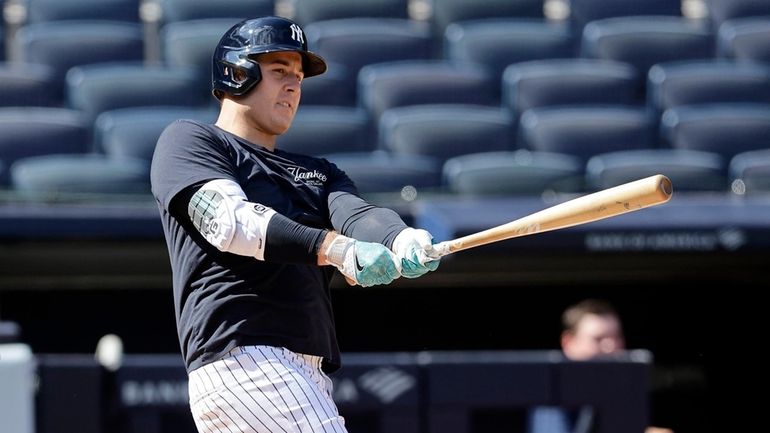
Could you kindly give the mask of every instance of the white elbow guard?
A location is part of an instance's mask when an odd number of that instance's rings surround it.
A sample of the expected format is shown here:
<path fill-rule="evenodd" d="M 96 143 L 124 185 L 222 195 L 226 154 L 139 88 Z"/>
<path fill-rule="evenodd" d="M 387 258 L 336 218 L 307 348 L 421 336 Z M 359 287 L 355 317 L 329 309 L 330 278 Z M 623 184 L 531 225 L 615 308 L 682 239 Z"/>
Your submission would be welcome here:
<path fill-rule="evenodd" d="M 266 231 L 271 218 L 276 212 L 271 208 L 255 203 L 249 202 L 240 185 L 230 180 L 218 179 L 204 184 L 192 197 L 188 205 L 188 214 L 193 224 L 206 240 L 221 251 L 246 256 L 254 257 L 260 260 L 264 260 Z"/>

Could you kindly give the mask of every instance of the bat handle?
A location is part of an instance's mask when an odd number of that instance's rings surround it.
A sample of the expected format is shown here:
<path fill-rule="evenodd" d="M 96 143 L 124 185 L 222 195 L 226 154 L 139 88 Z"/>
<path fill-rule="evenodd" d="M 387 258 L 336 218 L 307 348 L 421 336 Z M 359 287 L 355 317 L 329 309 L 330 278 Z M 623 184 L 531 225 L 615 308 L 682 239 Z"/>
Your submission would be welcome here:
<path fill-rule="evenodd" d="M 445 242 L 440 242 L 436 244 L 433 244 L 431 249 L 426 250 L 426 254 L 429 259 L 439 259 L 453 252 L 451 248 L 451 241 L 443 241 Z"/>

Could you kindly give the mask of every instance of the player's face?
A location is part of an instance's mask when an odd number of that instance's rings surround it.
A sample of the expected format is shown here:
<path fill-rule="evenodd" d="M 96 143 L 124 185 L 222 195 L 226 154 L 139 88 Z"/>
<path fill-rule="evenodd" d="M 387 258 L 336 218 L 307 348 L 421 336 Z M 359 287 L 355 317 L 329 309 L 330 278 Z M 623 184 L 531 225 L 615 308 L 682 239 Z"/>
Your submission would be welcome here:
<path fill-rule="evenodd" d="M 301 82 L 304 76 L 302 66 L 302 56 L 296 52 L 275 52 L 262 54 L 257 59 L 261 69 L 262 78 L 255 88 L 246 95 L 243 101 L 249 108 L 246 114 L 246 119 L 250 126 L 268 135 L 281 135 L 290 127 L 299 105 L 301 93 Z"/>
<path fill-rule="evenodd" d="M 625 344 L 620 322 L 614 315 L 597 315 L 589 314 L 580 320 L 574 333 L 565 333 L 562 337 L 562 348 L 567 357 L 574 360 L 587 360 L 602 355 L 610 355 L 624 350 Z"/>

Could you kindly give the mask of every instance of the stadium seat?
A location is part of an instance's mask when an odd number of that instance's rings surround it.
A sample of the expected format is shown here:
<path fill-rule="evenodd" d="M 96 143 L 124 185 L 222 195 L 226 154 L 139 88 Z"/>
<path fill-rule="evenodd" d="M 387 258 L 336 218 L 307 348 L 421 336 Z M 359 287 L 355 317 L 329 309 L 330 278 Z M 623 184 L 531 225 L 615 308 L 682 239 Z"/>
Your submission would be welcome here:
<path fill-rule="evenodd" d="M 13 106 L 58 106 L 62 104 L 63 98 L 61 87 L 56 85 L 51 68 L 44 65 L 13 62 L 0 63 L 0 106 L 4 107 Z"/>
<path fill-rule="evenodd" d="M 178 119 L 190 119 L 208 123 L 216 122 L 217 112 L 212 109 L 198 109 L 179 107 L 138 107 L 113 110 L 104 112 L 97 117 L 94 126 L 94 134 L 95 152 L 117 157 L 129 157 L 151 161 L 157 140 L 166 126 Z"/>
<path fill-rule="evenodd" d="M 760 150 L 744 152 L 735 155 L 730 161 L 728 168 L 728 173 L 731 183 L 732 191 L 738 194 L 770 193 L 770 147 Z"/>
<path fill-rule="evenodd" d="M 593 107 L 544 107 L 531 109 L 524 112 L 520 118 L 519 129 L 520 146 L 531 150 L 564 153 L 574 155 L 586 161 L 592 156 L 601 153 L 613 151 L 652 148 L 656 147 L 656 135 L 644 108 L 616 106 Z"/>
<path fill-rule="evenodd" d="M 326 0 L 294 0 L 294 20 L 304 26 L 314 22 L 338 19 L 369 17 L 367 18 L 394 18 L 405 19 L 409 18 L 409 0 L 336 0 L 332 1 Z"/>
<path fill-rule="evenodd" d="M 681 60 L 708 59 L 715 56 L 715 39 L 713 34 L 705 24 L 684 18 L 665 16 L 633 16 L 602 19 L 590 22 L 584 27 L 581 43 L 581 56 L 620 61 L 634 65 L 642 77 L 646 76 L 651 66 L 658 63 Z"/>
<path fill-rule="evenodd" d="M 544 11 L 544 0 L 477 0 L 473 1 L 461 0 L 432 0 L 432 14 L 430 18 L 434 34 L 439 39 L 443 38 L 446 29 L 451 23 L 473 20 L 492 18 L 545 18 Z"/>
<path fill-rule="evenodd" d="M 638 105 L 642 103 L 640 96 L 639 76 L 634 67 L 625 63 L 606 60 L 574 58 L 576 59 L 546 59 L 512 64 L 505 69 L 502 79 L 502 105 L 510 110 L 516 120 L 527 109 L 547 106 L 570 105 L 605 104 Z"/>
<path fill-rule="evenodd" d="M 599 189 L 608 188 L 638 179 L 662 173 L 671 179 L 675 191 L 679 192 L 706 191 L 727 191 L 726 170 L 726 162 L 719 154 L 708 152 L 680 149 L 643 149 L 603 153 L 591 157 L 586 164 L 586 175 L 588 187 Z"/>
<path fill-rule="evenodd" d="M 548 190 L 556 192 L 576 192 L 583 189 L 583 161 L 576 157 L 570 155 L 546 152 L 536 152 L 521 149 L 513 151 L 485 152 L 467 154 L 448 159 L 443 166 L 443 180 L 450 192 L 463 195 L 538 195 Z"/>
<path fill-rule="evenodd" d="M 382 149 L 397 155 L 421 155 L 434 157 L 442 162 L 449 158 L 460 155 L 479 152 L 506 150 L 514 150 L 515 138 L 509 117 L 501 108 L 481 106 L 440 104 L 401 107 L 388 110 L 383 113 L 380 120 L 378 146 Z"/>
<path fill-rule="evenodd" d="M 709 18 L 713 24 L 714 28 L 718 28 L 724 21 L 740 18 L 759 16 L 770 16 L 770 2 L 763 0 L 705 0 L 704 3 L 707 9 Z"/>
<path fill-rule="evenodd" d="M 149 170 L 151 166 L 143 160 L 124 158 L 113 158 L 97 154 L 63 155 L 56 154 L 25 158 L 18 161 L 10 168 L 11 188 L 21 194 L 47 197 L 75 193 L 150 194 Z"/>
<path fill-rule="evenodd" d="M 327 71 L 320 75 L 302 81 L 302 95 L 301 97 L 302 105 L 321 105 L 344 106 L 352 106 L 356 104 L 356 87 L 357 77 L 351 75 L 347 68 L 343 65 L 333 62 L 327 61 Z"/>
<path fill-rule="evenodd" d="M 661 121 L 661 136 L 671 148 L 698 150 L 718 153 L 728 160 L 738 153 L 766 148 L 770 147 L 770 104 L 724 104 L 676 107 L 664 111 Z"/>
<path fill-rule="evenodd" d="M 656 64 L 649 70 L 647 89 L 648 94 L 647 101 L 653 115 L 658 118 L 664 110 L 678 106 L 730 102 L 747 102 L 770 103 L 770 66 L 766 65 L 709 60 L 710 61 L 690 61 Z"/>
<path fill-rule="evenodd" d="M 6 60 L 8 56 L 6 54 L 6 45 L 5 31 L 6 33 L 5 27 L 3 22 L 1 22 L 5 20 L 0 19 L 0 62 L 2 62 Z M 0 6 L 2 6 L 1 2 Z"/>
<path fill-rule="evenodd" d="M 162 26 L 160 31 L 161 49 L 161 57 L 165 65 L 171 67 L 184 67 L 194 69 L 205 81 L 206 88 L 211 87 L 209 82 L 214 50 L 222 36 L 227 30 L 240 20 L 236 18 L 226 17 L 220 18 L 200 19 L 169 23 Z"/>
<path fill-rule="evenodd" d="M 82 153 L 87 151 L 90 143 L 90 125 L 82 115 L 76 111 L 62 108 L 42 107 L 6 107 L 0 109 L 0 154 L 5 163 L 9 167 L 17 160 L 25 157 L 57 153 Z"/>
<path fill-rule="evenodd" d="M 725 21 L 718 29 L 718 56 L 743 61 L 770 63 L 770 16 L 759 18 L 744 18 Z"/>
<path fill-rule="evenodd" d="M 570 14 L 569 19 L 576 31 L 580 32 L 587 23 L 596 20 L 618 17 L 635 16 L 641 16 L 645 15 L 654 16 L 660 15 L 665 16 L 682 16 L 682 11 L 681 0 L 646 0 L 642 1 L 636 0 L 569 0 Z"/>
<path fill-rule="evenodd" d="M 375 127 L 383 111 L 391 108 L 411 105 L 430 104 L 455 104 L 498 105 L 500 100 L 494 95 L 489 75 L 482 70 L 471 66 L 458 66 L 442 61 L 410 61 L 366 66 L 358 74 L 358 104 L 367 111 Z"/>
<path fill-rule="evenodd" d="M 351 76 L 356 76 L 362 67 L 369 64 L 401 60 L 430 59 L 433 41 L 427 23 L 406 19 L 384 18 L 348 18 L 315 22 L 304 27 L 310 48 L 327 60 L 344 65 Z"/>
<path fill-rule="evenodd" d="M 162 67 L 152 67 L 135 64 L 129 65 L 116 64 L 106 65 L 102 64 L 76 67 L 70 69 L 66 77 L 66 91 L 68 104 L 71 108 L 82 110 L 92 121 L 102 112 L 119 108 L 146 106 L 204 106 L 210 101 L 209 94 L 201 91 L 197 76 L 188 69 L 174 69 Z"/>
<path fill-rule="evenodd" d="M 161 21 L 165 23 L 215 18 L 236 18 L 236 22 L 242 19 L 253 18 L 260 16 L 275 14 L 275 0 L 219 0 L 215 1 L 205 0 L 159 0 L 162 14 Z"/>
<path fill-rule="evenodd" d="M 140 7 L 140 0 L 22 0 L 26 10 L 26 23 L 38 23 L 63 20 L 101 20 L 124 21 L 139 23 L 140 19 L 139 11 Z"/>
<path fill-rule="evenodd" d="M 413 200 L 420 191 L 435 191 L 439 189 L 441 184 L 441 167 L 440 162 L 430 157 L 415 155 L 395 155 L 381 151 L 369 152 L 339 153 L 322 155 L 344 171 L 354 182 L 359 192 L 364 194 L 373 193 L 396 193 L 401 192 L 403 197 L 408 200 Z"/>
<path fill-rule="evenodd" d="M 346 152 L 369 151 L 376 149 L 375 141 L 369 139 L 368 130 L 368 120 L 364 111 L 356 107 L 338 106 L 318 106 L 304 105 L 299 108 L 291 128 L 277 138 L 276 147 L 285 151 L 315 155 Z"/>
<path fill-rule="evenodd" d="M 563 23 L 532 19 L 487 19 L 467 21 L 451 24 L 446 28 L 444 43 L 444 57 L 452 62 L 476 64 L 486 69 L 498 84 L 503 72 L 508 65 L 519 62 L 549 58 L 569 58 L 575 56 L 575 38 L 569 27 Z"/>
<path fill-rule="evenodd" d="M 53 70 L 55 79 L 62 85 L 66 72 L 73 66 L 105 62 L 143 61 L 144 44 L 142 28 L 139 24 L 122 22 L 92 21 L 58 21 L 32 24 L 21 27 L 16 34 L 15 45 L 22 61 L 49 65 Z"/>

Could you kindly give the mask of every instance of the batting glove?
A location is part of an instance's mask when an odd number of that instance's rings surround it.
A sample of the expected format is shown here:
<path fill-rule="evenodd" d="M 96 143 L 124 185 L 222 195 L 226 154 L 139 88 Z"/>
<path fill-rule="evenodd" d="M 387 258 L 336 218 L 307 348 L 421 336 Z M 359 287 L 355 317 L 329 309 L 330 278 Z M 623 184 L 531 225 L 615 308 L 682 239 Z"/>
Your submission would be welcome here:
<path fill-rule="evenodd" d="M 433 249 L 432 244 L 432 235 L 427 231 L 420 229 L 415 229 L 410 227 L 403 230 L 398 234 L 393 243 L 393 250 L 400 261 L 401 267 L 401 275 L 407 278 L 417 278 L 429 272 L 437 269 L 439 265 L 439 259 L 430 258 L 427 253 Z"/>
<path fill-rule="evenodd" d="M 363 242 L 339 235 L 331 242 L 325 253 L 327 261 L 334 266 L 345 276 L 349 283 L 356 284 L 366 287 L 383 284 L 389 284 L 400 276 L 400 268 L 398 258 L 386 247 L 378 243 Z"/>

